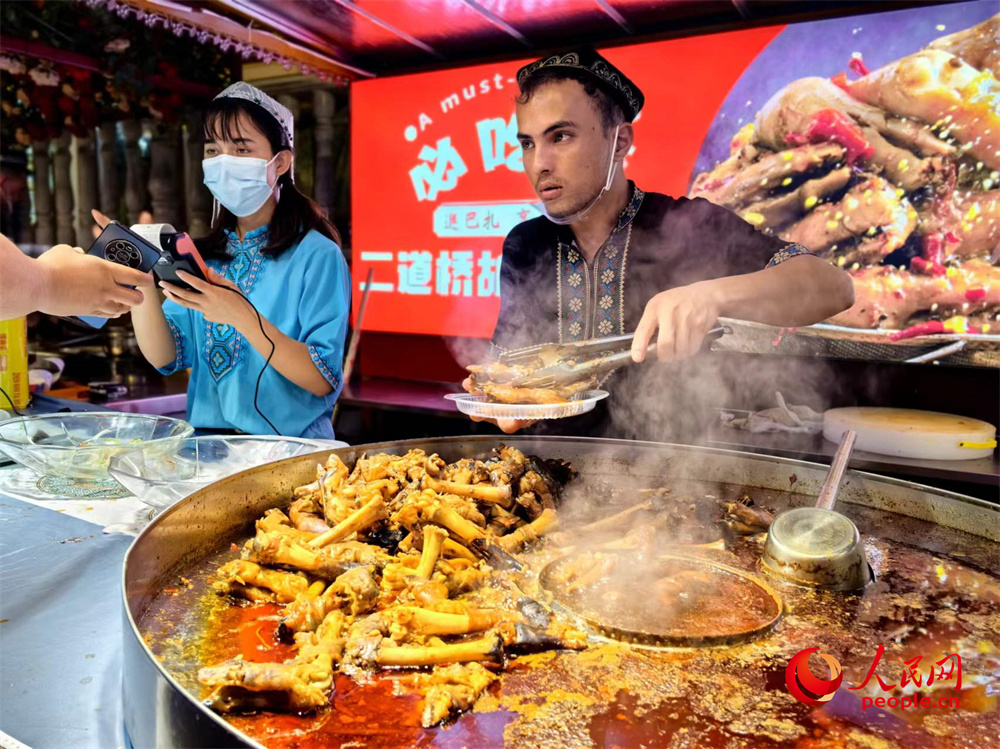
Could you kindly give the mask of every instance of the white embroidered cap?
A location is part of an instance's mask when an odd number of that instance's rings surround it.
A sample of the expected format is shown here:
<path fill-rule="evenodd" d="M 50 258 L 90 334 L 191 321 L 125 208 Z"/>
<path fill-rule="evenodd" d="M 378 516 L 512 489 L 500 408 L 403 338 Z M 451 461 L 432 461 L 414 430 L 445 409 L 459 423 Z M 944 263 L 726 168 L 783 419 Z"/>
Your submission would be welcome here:
<path fill-rule="evenodd" d="M 214 98 L 233 98 L 247 100 L 260 106 L 275 118 L 285 135 L 289 149 L 294 147 L 294 127 L 293 116 L 290 110 L 273 98 L 254 86 L 244 81 L 240 81 L 228 87 Z"/>

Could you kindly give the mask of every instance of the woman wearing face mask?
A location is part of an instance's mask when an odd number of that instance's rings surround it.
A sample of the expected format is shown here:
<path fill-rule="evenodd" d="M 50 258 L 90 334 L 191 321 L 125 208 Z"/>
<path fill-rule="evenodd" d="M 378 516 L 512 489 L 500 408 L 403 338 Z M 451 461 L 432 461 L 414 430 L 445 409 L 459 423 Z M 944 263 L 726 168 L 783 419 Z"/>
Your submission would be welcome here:
<path fill-rule="evenodd" d="M 209 268 L 210 283 L 178 273 L 194 290 L 160 282 L 166 298 L 162 305 L 152 292 L 131 316 L 139 345 L 146 359 L 166 375 L 189 366 L 188 419 L 196 427 L 212 430 L 237 430 L 247 433 L 332 438 L 331 412 L 341 388 L 342 361 L 350 306 L 350 277 L 335 228 L 318 209 L 293 183 L 293 120 L 289 110 L 253 86 L 242 81 L 226 89 L 211 103 L 205 115 L 204 182 L 215 198 L 211 233 L 196 243 Z M 264 368 L 272 342 L 275 348 L 269 366 Z M 259 378 L 259 411 L 254 407 Z"/>

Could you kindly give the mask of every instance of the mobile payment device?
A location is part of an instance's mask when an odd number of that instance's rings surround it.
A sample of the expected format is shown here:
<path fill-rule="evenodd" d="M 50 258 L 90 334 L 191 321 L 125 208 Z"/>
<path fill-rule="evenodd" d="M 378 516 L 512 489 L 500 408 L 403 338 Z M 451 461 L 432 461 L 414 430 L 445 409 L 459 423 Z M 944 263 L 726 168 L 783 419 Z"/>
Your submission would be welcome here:
<path fill-rule="evenodd" d="M 145 273 L 152 270 L 160 258 L 160 253 L 153 245 L 118 222 L 111 221 L 104 229 L 86 253 Z M 108 318 L 93 316 L 77 316 L 76 319 L 94 328 L 101 328 L 107 323 Z"/>
<path fill-rule="evenodd" d="M 185 232 L 163 233 L 160 239 L 162 254 L 153 269 L 154 274 L 161 280 L 178 286 L 185 289 L 197 291 L 177 276 L 177 271 L 183 271 L 202 280 L 208 280 L 208 269 L 190 236 Z"/>

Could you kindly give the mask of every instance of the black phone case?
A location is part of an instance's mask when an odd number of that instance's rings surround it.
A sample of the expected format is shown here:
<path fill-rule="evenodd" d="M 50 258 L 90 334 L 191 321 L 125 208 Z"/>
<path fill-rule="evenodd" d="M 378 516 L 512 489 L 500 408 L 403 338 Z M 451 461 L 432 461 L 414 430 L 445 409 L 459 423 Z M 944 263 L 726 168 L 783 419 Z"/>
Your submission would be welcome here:
<path fill-rule="evenodd" d="M 176 245 L 177 236 L 183 236 L 174 234 L 163 236 L 163 252 L 153 269 L 154 274 L 161 280 L 175 285 L 179 287 L 200 293 L 177 276 L 177 271 L 183 271 L 197 278 L 208 281 L 195 261 L 191 259 L 185 254 L 179 251 Z"/>
<path fill-rule="evenodd" d="M 117 222 L 112 222 L 107 225 L 88 250 L 87 254 L 145 272 L 152 270 L 160 258 L 160 252 L 145 240 Z M 107 318 L 92 316 L 80 316 L 72 318 L 94 328 L 101 328 L 107 323 Z"/>
<path fill-rule="evenodd" d="M 156 248 L 121 224 L 114 222 L 108 224 L 86 253 L 115 263 L 146 272 L 150 271 L 160 258 L 160 252 Z"/>

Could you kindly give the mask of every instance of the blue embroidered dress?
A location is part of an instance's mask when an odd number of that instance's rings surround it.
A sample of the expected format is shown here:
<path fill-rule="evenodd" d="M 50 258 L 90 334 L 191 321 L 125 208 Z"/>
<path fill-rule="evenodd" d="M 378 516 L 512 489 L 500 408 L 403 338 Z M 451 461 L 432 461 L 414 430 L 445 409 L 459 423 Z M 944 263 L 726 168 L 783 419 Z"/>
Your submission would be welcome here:
<path fill-rule="evenodd" d="M 261 254 L 269 236 L 267 225 L 248 233 L 241 242 L 234 232 L 228 232 L 228 261 L 207 261 L 207 265 L 236 284 L 269 322 L 290 338 L 306 343 L 313 361 L 333 389 L 327 396 L 318 397 L 288 380 L 270 365 L 261 378 L 258 401 L 261 412 L 286 436 L 332 438 L 331 412 L 341 389 L 342 366 L 350 305 L 350 275 L 344 256 L 335 242 L 312 230 L 297 245 L 276 258 Z M 201 312 L 189 310 L 167 299 L 162 306 L 175 343 L 176 359 L 160 371 L 167 375 L 183 368 L 191 368 L 188 390 L 188 419 L 193 426 L 206 429 L 237 429 L 250 434 L 274 434 L 254 408 L 255 386 L 265 360 L 232 326 L 207 322 Z"/>

